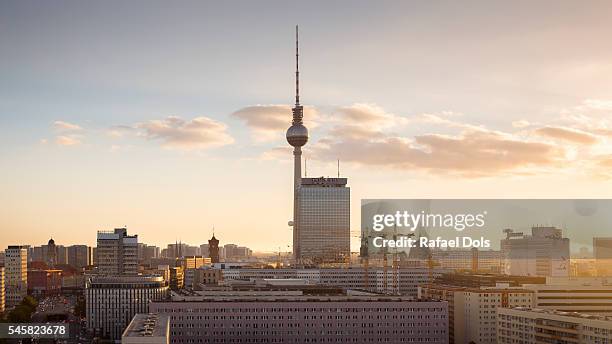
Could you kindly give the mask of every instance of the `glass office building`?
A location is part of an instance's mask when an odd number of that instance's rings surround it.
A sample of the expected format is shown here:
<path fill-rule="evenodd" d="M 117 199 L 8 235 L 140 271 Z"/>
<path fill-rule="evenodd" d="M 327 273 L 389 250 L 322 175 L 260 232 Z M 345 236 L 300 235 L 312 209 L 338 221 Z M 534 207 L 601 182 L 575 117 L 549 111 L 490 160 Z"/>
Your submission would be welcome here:
<path fill-rule="evenodd" d="M 322 178 L 302 178 L 298 194 L 299 216 L 298 222 L 299 230 L 300 259 L 302 263 L 308 264 L 333 263 L 346 263 L 350 256 L 350 188 L 346 186 L 348 178 Z"/>

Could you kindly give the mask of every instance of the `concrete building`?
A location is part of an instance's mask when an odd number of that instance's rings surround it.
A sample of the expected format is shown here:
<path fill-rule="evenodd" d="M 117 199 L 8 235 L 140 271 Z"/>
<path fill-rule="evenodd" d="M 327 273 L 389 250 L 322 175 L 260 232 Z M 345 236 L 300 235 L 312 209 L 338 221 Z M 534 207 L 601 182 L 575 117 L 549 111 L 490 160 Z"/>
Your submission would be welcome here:
<path fill-rule="evenodd" d="M 224 244 L 225 255 L 225 259 L 231 261 L 237 261 L 249 259 L 252 255 L 252 251 L 247 247 L 239 246 L 235 244 Z"/>
<path fill-rule="evenodd" d="M 203 268 L 187 270 L 185 277 L 185 287 L 193 289 L 199 289 L 200 285 L 209 286 L 214 286 L 219 284 L 223 280 L 221 270 L 203 267 Z M 190 276 L 193 275 L 193 277 Z"/>
<path fill-rule="evenodd" d="M 496 320 L 497 310 L 502 308 L 523 307 L 530 307 L 533 303 L 533 291 L 517 288 L 509 288 L 501 286 L 497 288 L 475 288 L 444 285 L 425 285 L 419 288 L 419 299 L 447 301 L 449 313 L 449 342 L 456 344 L 467 344 L 471 342 L 478 344 L 491 344 L 496 343 Z"/>
<path fill-rule="evenodd" d="M 595 264 L 596 272 L 598 276 L 612 276 L 612 237 L 593 237 L 593 255 L 595 260 Z"/>
<path fill-rule="evenodd" d="M 299 279 L 326 286 L 334 286 L 388 294 L 398 294 L 408 296 L 417 297 L 419 285 L 430 283 L 429 268 L 401 268 L 396 271 L 389 269 L 385 272 L 383 268 L 372 267 L 367 270 L 360 268 L 343 269 L 339 268 L 319 269 L 254 269 L 242 268 L 221 270 L 223 281 L 238 280 L 243 280 L 247 281 L 267 279 Z M 448 270 L 435 268 L 431 273 L 434 278 L 448 272 Z"/>
<path fill-rule="evenodd" d="M 510 287 L 520 287 L 527 284 L 545 284 L 547 280 L 547 277 L 529 276 L 515 276 L 496 274 L 470 273 L 463 273 L 453 272 L 455 273 L 444 274 L 441 276 L 436 278 L 434 282 L 436 284 L 478 288 L 483 287 L 494 287 L 500 285 L 506 285 Z"/>
<path fill-rule="evenodd" d="M 547 310 L 522 308 L 514 309 L 500 309 L 497 318 L 497 344 L 538 344 L 542 343 L 575 344 L 612 344 L 612 318 L 589 315 L 583 313 L 565 312 Z"/>
<path fill-rule="evenodd" d="M 446 250 L 436 249 L 438 250 L 431 250 L 433 262 L 434 260 L 440 267 L 455 270 L 481 272 L 500 273 L 502 265 L 502 256 L 501 251 L 495 250 L 476 250 L 478 249 L 466 250 L 452 249 Z"/>
<path fill-rule="evenodd" d="M 138 250 L 139 260 L 140 264 L 146 265 L 150 265 L 152 260 L 160 257 L 160 248 L 156 246 L 150 246 L 145 244 L 139 243 L 139 252 Z"/>
<path fill-rule="evenodd" d="M 54 269 L 50 269 L 46 270 L 28 270 L 27 274 L 28 278 L 28 293 L 34 296 L 39 297 L 58 295 L 61 293 L 62 287 L 62 270 Z"/>
<path fill-rule="evenodd" d="M 4 266 L 0 266 L 0 314 L 5 312 L 6 307 L 5 284 L 5 271 Z"/>
<path fill-rule="evenodd" d="M 169 286 L 171 290 L 179 290 L 184 288 L 184 271 L 182 267 L 169 267 Z"/>
<path fill-rule="evenodd" d="M 147 313 L 149 302 L 153 300 L 164 300 L 168 294 L 168 287 L 162 276 L 100 276 L 90 278 L 86 283 L 85 296 L 87 325 L 88 329 L 93 330 L 102 337 L 114 340 L 120 340 L 123 331 L 137 313 Z"/>
<path fill-rule="evenodd" d="M 535 293 L 533 308 L 544 309 L 551 309 L 570 312 L 576 312 L 599 315 L 612 315 L 612 278 L 599 277 L 549 277 L 545 284 L 525 284 L 524 288 L 531 290 Z"/>
<path fill-rule="evenodd" d="M 302 178 L 300 187 L 298 191 L 299 216 L 298 220 L 299 226 L 298 242 L 300 249 L 299 261 L 304 264 L 337 263 L 346 263 L 350 258 L 350 188 L 346 186 L 347 178 L 321 178 Z"/>
<path fill-rule="evenodd" d="M 201 267 L 205 265 L 209 265 L 212 263 L 210 258 L 206 257 L 198 256 L 185 256 L 178 261 L 179 265 L 184 269 L 196 269 Z"/>
<path fill-rule="evenodd" d="M 67 247 L 67 263 L 72 266 L 76 268 L 81 269 L 85 267 L 93 264 L 92 248 L 86 245 L 72 245 Z"/>
<path fill-rule="evenodd" d="M 210 257 L 209 246 L 208 244 L 201 244 L 200 247 L 200 255 L 204 257 Z"/>
<path fill-rule="evenodd" d="M 244 293 L 228 291 L 192 293 L 186 296 L 177 294 L 169 301 L 151 303 L 149 311 L 170 316 L 172 343 L 369 343 L 447 343 L 447 307 L 445 302 L 427 301 L 415 301 L 408 298 L 359 293 L 329 288 L 313 287 L 302 290 L 251 290 Z"/>
<path fill-rule="evenodd" d="M 506 238 L 501 240 L 501 248 L 503 259 L 503 273 L 509 275 L 544 276 L 569 276 L 570 270 L 570 259 L 569 238 L 562 238 L 562 230 L 554 227 L 533 227 L 531 236 L 523 233 L 517 233 L 510 229 L 505 229 Z"/>
<path fill-rule="evenodd" d="M 170 324 L 168 316 L 151 313 L 141 314 L 139 313 L 134 316 L 130 323 L 122 334 L 121 343 L 124 344 L 170 344 Z"/>
<path fill-rule="evenodd" d="M 106 275 L 134 275 L 138 273 L 138 239 L 137 235 L 129 236 L 126 228 L 117 228 L 112 231 L 99 231 L 97 235 L 97 262 L 99 274 Z"/>
<path fill-rule="evenodd" d="M 27 250 L 26 246 L 9 246 L 5 251 L 5 287 L 6 307 L 11 308 L 19 304 L 27 294 Z"/>

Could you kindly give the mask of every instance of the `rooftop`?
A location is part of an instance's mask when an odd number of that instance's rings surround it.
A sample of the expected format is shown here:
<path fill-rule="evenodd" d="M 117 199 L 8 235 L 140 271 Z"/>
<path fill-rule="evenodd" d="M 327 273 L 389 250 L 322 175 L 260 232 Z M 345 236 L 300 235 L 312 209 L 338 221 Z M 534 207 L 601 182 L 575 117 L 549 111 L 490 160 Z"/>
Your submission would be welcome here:
<path fill-rule="evenodd" d="M 156 313 L 149 313 L 147 314 L 136 314 L 128 326 L 124 331 L 122 337 L 169 337 L 169 317 L 165 315 L 161 315 Z"/>
<path fill-rule="evenodd" d="M 347 182 L 347 178 L 328 178 L 324 177 L 310 178 L 301 178 L 301 185 L 310 187 L 314 186 L 325 187 L 339 187 L 346 186 Z"/>
<path fill-rule="evenodd" d="M 511 310 L 529 312 L 534 313 L 555 315 L 580 319 L 596 320 L 601 321 L 612 322 L 612 316 L 594 315 L 584 313 L 574 312 L 570 312 L 554 310 L 522 307 L 517 307 L 509 309 Z"/>

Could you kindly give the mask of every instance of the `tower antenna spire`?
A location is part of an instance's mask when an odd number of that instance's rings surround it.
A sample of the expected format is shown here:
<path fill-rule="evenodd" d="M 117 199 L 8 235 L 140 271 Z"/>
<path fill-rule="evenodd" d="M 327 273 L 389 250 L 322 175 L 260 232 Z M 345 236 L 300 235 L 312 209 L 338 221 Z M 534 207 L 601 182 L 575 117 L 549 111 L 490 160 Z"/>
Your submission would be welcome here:
<path fill-rule="evenodd" d="M 300 101 L 299 100 L 299 29 L 297 24 L 296 26 L 296 76 L 296 105 L 299 105 Z"/>

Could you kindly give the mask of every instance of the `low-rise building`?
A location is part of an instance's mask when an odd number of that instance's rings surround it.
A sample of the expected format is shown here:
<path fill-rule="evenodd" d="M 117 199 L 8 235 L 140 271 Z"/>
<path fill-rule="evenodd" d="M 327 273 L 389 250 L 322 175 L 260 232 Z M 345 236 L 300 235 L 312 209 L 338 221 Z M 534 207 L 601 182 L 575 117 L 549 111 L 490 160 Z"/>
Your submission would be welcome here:
<path fill-rule="evenodd" d="M 408 297 L 390 296 L 318 286 L 298 287 L 292 288 L 285 285 L 254 290 L 251 286 L 244 290 L 229 289 L 210 291 L 194 291 L 174 294 L 171 300 L 151 303 L 149 311 L 169 316 L 171 325 L 170 338 L 172 343 L 340 343 L 398 343 L 402 342 L 419 343 L 448 343 L 448 322 L 447 303 L 438 301 L 416 301 Z"/>
<path fill-rule="evenodd" d="M 121 340 L 122 344 L 170 344 L 170 325 L 169 316 L 152 313 L 147 313 L 145 314 L 136 314 L 123 332 Z"/>
<path fill-rule="evenodd" d="M 137 313 L 147 313 L 150 300 L 161 300 L 167 297 L 168 289 L 166 281 L 160 276 L 126 276 L 114 276 L 92 277 L 86 282 L 85 297 L 86 303 L 87 325 L 88 329 L 95 331 L 99 336 L 113 340 L 119 340 L 125 328 Z"/>
<path fill-rule="evenodd" d="M 418 267 L 410 268 L 386 269 L 378 267 L 363 268 L 352 267 L 348 269 L 334 268 L 306 269 L 275 269 L 227 268 L 221 270 L 223 280 L 237 280 L 280 279 L 304 279 L 316 284 L 354 289 L 365 290 L 378 293 L 395 294 L 417 297 L 418 291 L 418 286 L 431 282 L 431 278 L 438 278 L 444 273 L 450 272 L 450 270 L 437 268 L 433 269 L 431 275 L 429 269 Z"/>
<path fill-rule="evenodd" d="M 497 320 L 497 344 L 518 344 L 562 343 L 583 344 L 607 344 L 612 343 L 612 318 L 608 317 L 588 315 L 583 313 L 565 312 L 549 310 L 521 308 L 513 309 L 499 309 Z"/>
<path fill-rule="evenodd" d="M 546 284 L 527 284 L 523 287 L 535 292 L 533 308 L 546 309 L 552 309 L 561 311 L 574 312 L 599 315 L 612 315 L 612 278 L 600 277 L 548 277 Z"/>

